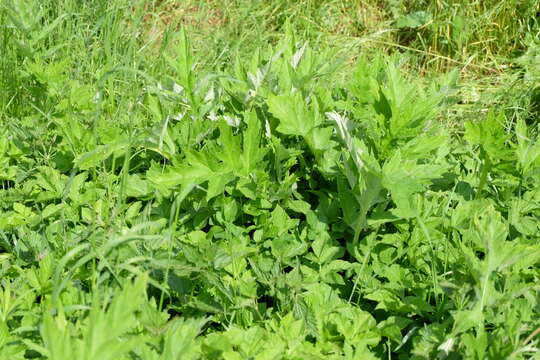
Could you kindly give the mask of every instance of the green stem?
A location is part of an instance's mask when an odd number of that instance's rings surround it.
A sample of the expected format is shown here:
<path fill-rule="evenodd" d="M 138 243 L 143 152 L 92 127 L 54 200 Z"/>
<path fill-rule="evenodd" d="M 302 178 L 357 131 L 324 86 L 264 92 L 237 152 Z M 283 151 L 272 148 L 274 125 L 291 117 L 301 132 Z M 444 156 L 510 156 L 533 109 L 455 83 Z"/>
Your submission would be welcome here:
<path fill-rule="evenodd" d="M 475 198 L 478 198 L 482 192 L 485 185 L 486 185 L 487 181 L 487 177 L 489 172 L 491 168 L 491 162 L 488 155 L 484 150 L 482 147 L 480 150 L 480 155 L 484 160 L 481 171 L 479 183 Z"/>

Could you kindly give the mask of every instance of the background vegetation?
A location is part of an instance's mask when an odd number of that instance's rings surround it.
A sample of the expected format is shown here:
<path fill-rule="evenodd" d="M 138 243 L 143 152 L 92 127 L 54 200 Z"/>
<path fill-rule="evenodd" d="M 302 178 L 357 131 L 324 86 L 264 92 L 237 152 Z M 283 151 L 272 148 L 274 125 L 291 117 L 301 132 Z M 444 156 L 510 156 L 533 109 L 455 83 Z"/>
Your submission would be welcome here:
<path fill-rule="evenodd" d="M 102 0 L 88 2 L 0 0 L 0 359 L 359 359 L 382 358 L 417 359 L 539 359 L 540 320 L 540 142 L 537 135 L 540 112 L 540 6 L 537 1 L 303 0 L 158 1 Z"/>

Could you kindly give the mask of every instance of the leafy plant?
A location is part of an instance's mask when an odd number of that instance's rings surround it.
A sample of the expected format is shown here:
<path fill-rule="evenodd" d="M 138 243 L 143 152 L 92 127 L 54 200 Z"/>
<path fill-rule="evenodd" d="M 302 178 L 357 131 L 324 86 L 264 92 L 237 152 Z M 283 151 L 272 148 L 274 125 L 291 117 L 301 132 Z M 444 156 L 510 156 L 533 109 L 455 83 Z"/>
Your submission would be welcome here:
<path fill-rule="evenodd" d="M 81 4 L 68 0 L 36 2 L 9 1 L 0 5 L 0 85 L 6 89 L 0 97 L 0 358 L 13 359 L 330 359 L 537 358 L 540 209 L 540 148 L 532 104 L 508 109 L 511 98 L 484 109 L 486 98 L 471 103 L 465 92 L 467 73 L 463 70 L 443 74 L 426 72 L 455 62 L 492 70 L 494 54 L 521 47 L 506 36 L 530 28 L 529 50 L 520 58 L 518 73 L 507 67 L 507 77 L 519 81 L 534 83 L 534 5 L 518 17 L 502 10 L 519 5 L 494 1 L 488 4 L 458 2 L 443 8 L 438 3 L 406 2 L 237 1 L 226 6 L 213 2 L 160 2 L 103 1 Z M 374 26 L 366 11 L 392 30 L 361 39 Z M 384 54 L 390 46 L 419 53 Z M 492 29 L 500 44 L 485 39 L 484 29 Z M 493 51 L 474 60 L 469 57 L 480 49 Z M 374 40 L 383 42 L 377 49 L 367 49 Z M 442 60 L 427 66 L 432 56 Z M 176 16 L 184 26 L 175 28 Z"/>

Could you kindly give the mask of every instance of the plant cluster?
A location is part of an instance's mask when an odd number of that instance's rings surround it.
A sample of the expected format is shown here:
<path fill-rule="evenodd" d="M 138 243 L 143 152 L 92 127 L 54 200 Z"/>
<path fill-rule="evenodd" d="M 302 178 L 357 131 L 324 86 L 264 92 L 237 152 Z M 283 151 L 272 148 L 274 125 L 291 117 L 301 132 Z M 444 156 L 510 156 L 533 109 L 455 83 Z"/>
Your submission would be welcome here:
<path fill-rule="evenodd" d="M 458 131 L 449 131 L 443 118 L 461 103 L 458 71 L 424 81 L 404 72 L 399 56 L 360 56 L 352 66 L 339 62 L 331 50 L 313 49 L 287 25 L 285 35 L 275 45 L 256 49 L 249 58 L 238 56 L 222 68 L 206 69 L 200 52 L 194 56 L 187 31 L 178 31 L 153 68 L 142 54 L 144 34 L 121 43 L 121 22 L 109 16 L 99 32 L 77 24 L 92 16 L 88 8 L 80 13 L 26 6 L 17 0 L 0 12 L 7 25 L 0 36 L 5 53 L 0 84 L 11 91 L 0 98 L 0 359 L 351 359 L 389 358 L 410 359 L 537 359 L 540 336 L 540 142 L 533 86 L 531 102 L 510 114 L 507 107 L 492 108 L 479 118 L 466 121 Z M 88 59 L 57 56 L 63 51 L 55 41 L 58 31 L 72 26 L 87 34 Z M 538 84 L 536 47 L 532 46 L 520 59 L 526 81 Z M 94 61 L 100 64 L 92 78 L 89 70 Z"/>

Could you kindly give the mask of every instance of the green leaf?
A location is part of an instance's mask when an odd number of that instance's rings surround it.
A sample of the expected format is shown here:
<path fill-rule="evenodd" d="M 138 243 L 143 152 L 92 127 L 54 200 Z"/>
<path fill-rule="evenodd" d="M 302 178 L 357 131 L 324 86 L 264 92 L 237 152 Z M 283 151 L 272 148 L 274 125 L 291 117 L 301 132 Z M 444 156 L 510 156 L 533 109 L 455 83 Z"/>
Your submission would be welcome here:
<path fill-rule="evenodd" d="M 243 149 L 241 157 L 244 171 L 245 174 L 249 174 L 260 167 L 261 163 L 268 151 L 267 147 L 261 146 L 261 123 L 255 111 L 252 111 L 245 115 L 247 119 L 247 128 L 243 135 Z"/>
<path fill-rule="evenodd" d="M 196 339 L 207 320 L 203 319 L 185 319 L 179 318 L 174 321 L 169 327 L 165 335 L 164 340 L 162 358 L 164 360 L 199 359 L 200 354 L 200 344 Z"/>
<path fill-rule="evenodd" d="M 505 120 L 504 117 L 504 113 L 500 112 L 497 116 L 494 112 L 489 112 L 485 120 L 478 122 L 469 122 L 465 123 L 465 131 L 464 138 L 470 143 L 476 145 L 480 145 L 488 157 L 493 160 L 505 159 L 512 156 L 506 144 L 510 136 L 505 132 L 504 127 Z"/>
<path fill-rule="evenodd" d="M 302 95 L 299 91 L 295 91 L 289 94 L 272 95 L 267 99 L 270 112 L 279 120 L 279 124 L 276 130 L 283 134 L 288 135 L 293 135 L 307 137 L 310 131 L 316 127 L 318 123 L 314 113 L 310 110 L 304 100 Z"/>
<path fill-rule="evenodd" d="M 128 174 L 126 184 L 125 195 L 128 197 L 141 198 L 151 194 L 152 190 L 150 185 L 147 180 L 142 179 L 138 174 Z"/>
<path fill-rule="evenodd" d="M 94 150 L 85 153 L 80 155 L 76 158 L 74 162 L 76 167 L 82 170 L 87 170 L 95 168 L 108 158 L 113 155 L 117 157 L 124 155 L 127 151 L 130 145 L 128 141 L 124 140 L 120 140 L 109 144 L 97 146 Z"/>
<path fill-rule="evenodd" d="M 289 236 L 286 234 L 274 239 L 273 239 L 271 243 L 272 253 L 277 259 L 285 260 L 304 254 L 308 247 L 305 243 L 296 240 L 293 236 Z"/>
<path fill-rule="evenodd" d="M 531 170 L 540 168 L 540 142 L 537 138 L 534 142 L 530 137 L 528 129 L 523 119 L 519 118 L 516 122 L 516 126 L 515 127 L 517 143 L 516 151 L 519 164 L 525 174 L 531 171 Z"/>
<path fill-rule="evenodd" d="M 432 16 L 429 12 L 423 11 L 415 11 L 417 12 L 410 13 L 402 16 L 397 19 L 396 24 L 397 28 L 417 28 L 425 25 L 431 21 Z"/>

